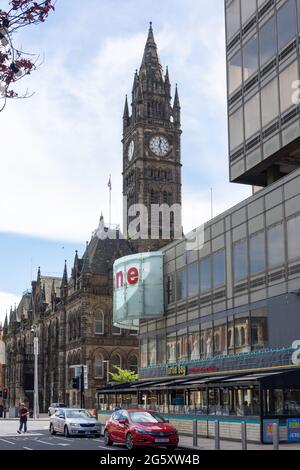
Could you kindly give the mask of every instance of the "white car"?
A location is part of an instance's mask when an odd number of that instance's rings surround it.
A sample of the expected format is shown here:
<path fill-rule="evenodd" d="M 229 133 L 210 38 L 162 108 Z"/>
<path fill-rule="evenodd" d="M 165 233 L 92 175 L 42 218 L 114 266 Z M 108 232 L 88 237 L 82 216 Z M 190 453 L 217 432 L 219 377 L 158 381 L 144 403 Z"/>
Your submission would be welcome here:
<path fill-rule="evenodd" d="M 48 415 L 50 416 L 55 413 L 55 411 L 59 408 L 65 408 L 65 404 L 61 403 L 51 403 L 49 406 L 48 411 Z"/>
<path fill-rule="evenodd" d="M 50 425 L 49 430 L 52 435 L 54 435 L 57 433 L 61 433 L 68 437 L 72 435 L 100 436 L 101 430 L 101 423 L 85 409 L 63 408 L 59 408 L 50 418 Z"/>

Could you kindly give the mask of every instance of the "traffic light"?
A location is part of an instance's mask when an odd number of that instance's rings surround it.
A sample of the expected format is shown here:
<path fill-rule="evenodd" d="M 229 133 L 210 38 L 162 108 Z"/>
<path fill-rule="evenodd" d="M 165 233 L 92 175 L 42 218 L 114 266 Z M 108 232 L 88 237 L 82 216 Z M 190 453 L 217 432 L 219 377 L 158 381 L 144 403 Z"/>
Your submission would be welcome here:
<path fill-rule="evenodd" d="M 75 389 L 79 390 L 80 386 L 80 377 L 75 377 L 73 378 L 72 379 L 72 388 Z"/>
<path fill-rule="evenodd" d="M 9 389 L 5 388 L 3 390 L 3 398 L 5 401 L 8 397 L 8 390 Z"/>

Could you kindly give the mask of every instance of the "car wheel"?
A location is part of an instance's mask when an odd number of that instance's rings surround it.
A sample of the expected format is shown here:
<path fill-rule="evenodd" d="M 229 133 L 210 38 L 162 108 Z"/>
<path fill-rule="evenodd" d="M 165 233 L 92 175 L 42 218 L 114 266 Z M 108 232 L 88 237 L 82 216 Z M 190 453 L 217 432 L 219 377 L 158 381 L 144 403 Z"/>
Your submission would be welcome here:
<path fill-rule="evenodd" d="M 56 430 L 55 432 L 54 427 L 52 423 L 50 425 L 50 434 L 52 435 L 56 435 Z"/>
<path fill-rule="evenodd" d="M 110 446 L 113 445 L 113 441 L 110 438 L 109 432 L 106 430 L 105 429 L 104 436 L 104 442 L 106 446 Z"/>
<path fill-rule="evenodd" d="M 65 426 L 64 429 L 64 436 L 66 437 L 70 437 L 70 434 L 67 426 Z"/>
<path fill-rule="evenodd" d="M 128 450 L 132 450 L 134 449 L 134 445 L 132 435 L 129 433 L 128 432 L 126 439 L 126 446 Z"/>

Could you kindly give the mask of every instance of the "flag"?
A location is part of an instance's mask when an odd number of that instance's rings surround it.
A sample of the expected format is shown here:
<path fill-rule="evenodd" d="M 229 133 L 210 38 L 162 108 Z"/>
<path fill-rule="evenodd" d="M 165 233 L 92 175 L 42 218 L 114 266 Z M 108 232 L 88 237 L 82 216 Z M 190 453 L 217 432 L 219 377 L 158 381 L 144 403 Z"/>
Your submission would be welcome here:
<path fill-rule="evenodd" d="M 112 189 L 111 182 L 111 176 L 109 177 L 108 186 L 110 190 Z"/>

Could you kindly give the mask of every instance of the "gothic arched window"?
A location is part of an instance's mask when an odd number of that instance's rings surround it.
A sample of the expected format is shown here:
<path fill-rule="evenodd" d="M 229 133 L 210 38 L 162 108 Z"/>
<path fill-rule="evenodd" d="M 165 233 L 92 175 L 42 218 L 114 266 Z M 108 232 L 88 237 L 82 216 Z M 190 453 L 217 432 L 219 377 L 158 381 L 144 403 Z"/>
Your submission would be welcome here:
<path fill-rule="evenodd" d="M 104 333 L 104 315 L 103 311 L 100 311 L 96 313 L 96 315 L 94 325 L 94 331 L 95 335 L 103 335 Z"/>
<path fill-rule="evenodd" d="M 96 358 L 95 356 L 94 370 L 94 374 L 95 378 L 103 378 L 104 376 L 104 359 L 102 354 L 97 354 Z"/>
<path fill-rule="evenodd" d="M 115 354 L 111 357 L 110 362 L 111 372 L 116 372 L 116 368 L 115 370 L 114 366 L 121 367 L 121 358 L 119 354 Z"/>
<path fill-rule="evenodd" d="M 138 370 L 138 359 L 136 355 L 132 355 L 131 357 L 130 355 L 129 362 L 129 369 L 134 372 L 136 373 Z"/>

